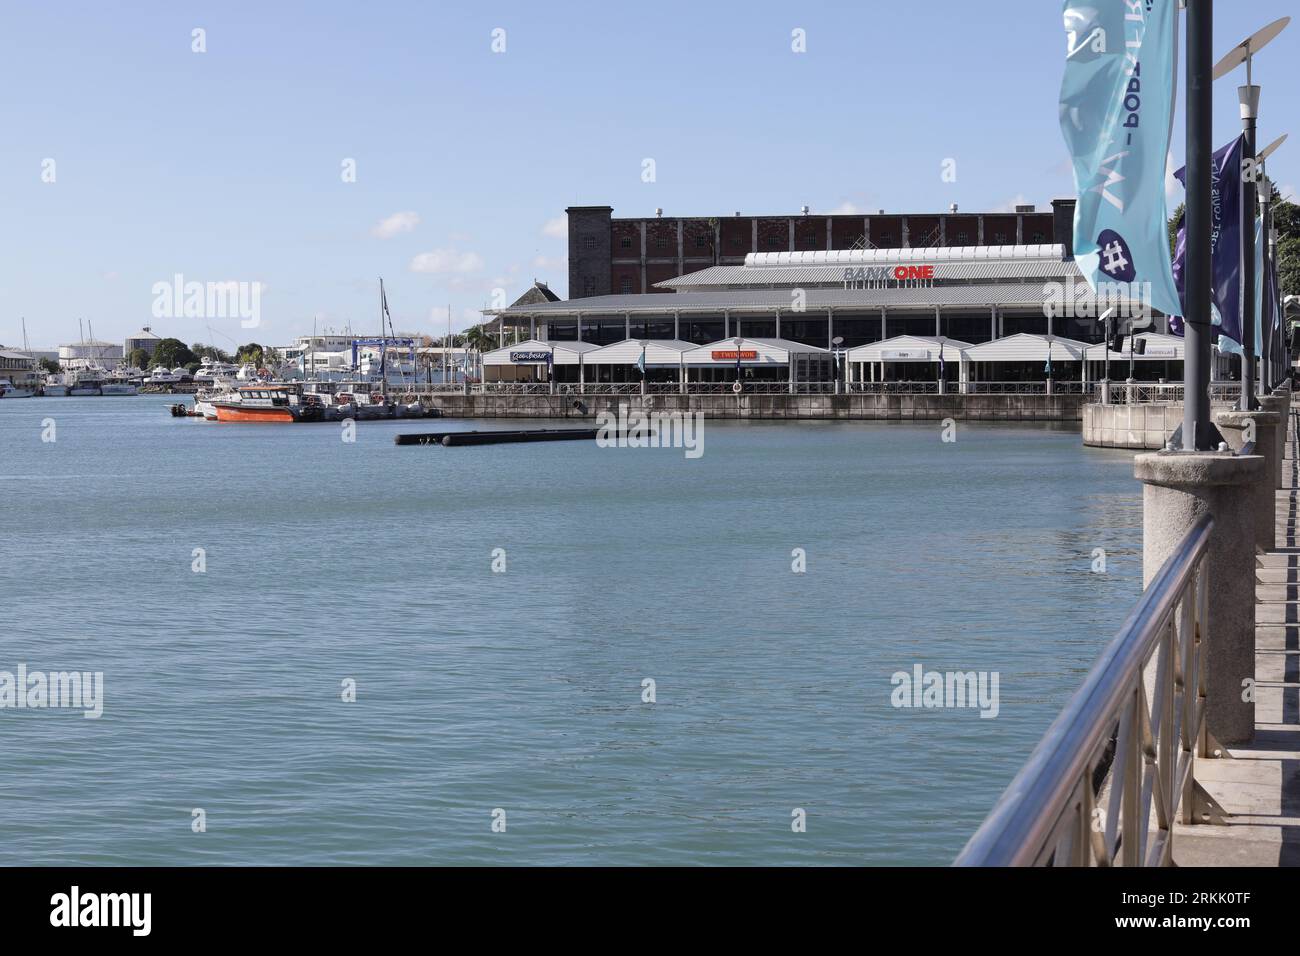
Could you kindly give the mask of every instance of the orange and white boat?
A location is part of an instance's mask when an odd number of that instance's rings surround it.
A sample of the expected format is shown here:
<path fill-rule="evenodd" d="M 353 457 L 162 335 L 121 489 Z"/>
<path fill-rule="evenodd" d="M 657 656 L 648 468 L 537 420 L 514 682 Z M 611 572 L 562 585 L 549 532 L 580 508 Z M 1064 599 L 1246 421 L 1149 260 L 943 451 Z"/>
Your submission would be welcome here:
<path fill-rule="evenodd" d="M 231 393 L 213 399 L 211 403 L 215 409 L 217 422 L 272 423 L 291 423 L 300 419 L 295 413 L 296 402 L 290 400 L 297 396 L 292 386 L 260 384 L 238 387 Z"/>

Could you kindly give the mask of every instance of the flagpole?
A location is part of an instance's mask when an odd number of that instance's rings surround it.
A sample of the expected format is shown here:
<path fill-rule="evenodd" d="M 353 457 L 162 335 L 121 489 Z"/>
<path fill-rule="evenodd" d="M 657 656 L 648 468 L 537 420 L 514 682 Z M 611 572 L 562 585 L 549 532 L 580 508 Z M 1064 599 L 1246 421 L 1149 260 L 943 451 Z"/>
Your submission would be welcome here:
<path fill-rule="evenodd" d="M 1213 0 L 1187 0 L 1186 205 L 1185 335 L 1183 449 L 1189 451 L 1209 451 L 1212 439 L 1208 374 L 1211 361 L 1211 248 L 1212 84 Z"/>

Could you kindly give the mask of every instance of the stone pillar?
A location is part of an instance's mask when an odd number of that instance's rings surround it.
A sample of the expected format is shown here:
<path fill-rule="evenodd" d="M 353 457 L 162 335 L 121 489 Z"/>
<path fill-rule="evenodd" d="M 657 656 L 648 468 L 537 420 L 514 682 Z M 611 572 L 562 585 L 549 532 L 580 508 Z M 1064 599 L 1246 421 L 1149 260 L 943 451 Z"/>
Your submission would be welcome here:
<path fill-rule="evenodd" d="M 1257 550 L 1267 552 L 1276 548 L 1276 492 L 1274 480 L 1280 468 L 1275 437 L 1281 419 L 1278 414 L 1262 410 L 1248 412 L 1225 410 L 1217 413 L 1215 420 L 1224 438 L 1234 452 L 1240 452 L 1246 442 L 1248 423 L 1253 422 L 1256 453 L 1266 459 L 1262 480 L 1251 486 L 1246 492 L 1253 502 L 1252 509 L 1255 513 L 1255 543 Z"/>
<path fill-rule="evenodd" d="M 1272 479 L 1275 489 L 1281 489 L 1283 485 L 1282 459 L 1284 455 L 1284 429 L 1277 428 L 1274 435 L 1275 453 L 1273 460 L 1275 466 Z M 1288 397 L 1276 393 L 1259 398 L 1261 410 L 1277 414 L 1280 421 L 1284 421 L 1288 405 Z"/>
<path fill-rule="evenodd" d="M 1247 744 L 1254 736 L 1254 702 L 1242 701 L 1243 680 L 1255 677 L 1255 540 L 1245 529 L 1253 529 L 1255 518 L 1247 489 L 1264 480 L 1265 459 L 1261 456 L 1236 456 L 1228 452 L 1155 452 L 1135 456 L 1135 476 L 1144 483 L 1143 520 L 1143 577 L 1145 586 L 1202 514 L 1209 513 L 1215 519 L 1206 557 L 1208 596 L 1208 650 L 1203 662 L 1208 702 L 1207 728 L 1221 745 Z"/>

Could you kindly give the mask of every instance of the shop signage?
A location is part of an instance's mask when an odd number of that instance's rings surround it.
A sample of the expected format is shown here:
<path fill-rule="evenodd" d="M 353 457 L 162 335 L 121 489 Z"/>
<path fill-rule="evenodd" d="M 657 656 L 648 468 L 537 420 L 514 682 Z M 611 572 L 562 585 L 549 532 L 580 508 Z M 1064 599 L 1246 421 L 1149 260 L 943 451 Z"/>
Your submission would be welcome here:
<path fill-rule="evenodd" d="M 712 359 L 716 361 L 722 361 L 726 360 L 735 361 L 739 358 L 740 361 L 755 360 L 759 357 L 756 350 L 741 350 L 738 355 L 737 351 L 733 349 L 731 350 L 712 350 L 711 355 Z"/>
<path fill-rule="evenodd" d="M 510 361 L 513 363 L 543 363 L 547 362 L 550 356 L 550 352 L 543 350 L 531 350 L 527 351 L 514 351 L 510 352 Z"/>

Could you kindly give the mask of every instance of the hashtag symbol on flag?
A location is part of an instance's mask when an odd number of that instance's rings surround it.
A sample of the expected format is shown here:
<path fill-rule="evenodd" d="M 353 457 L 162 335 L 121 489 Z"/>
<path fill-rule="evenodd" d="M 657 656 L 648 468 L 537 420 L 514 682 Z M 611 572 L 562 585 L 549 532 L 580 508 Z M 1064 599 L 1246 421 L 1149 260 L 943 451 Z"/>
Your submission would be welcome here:
<path fill-rule="evenodd" d="M 1113 241 L 1102 250 L 1106 260 L 1103 268 L 1109 273 L 1114 274 L 1128 265 L 1128 261 L 1124 256 L 1121 244 L 1117 241 Z"/>

